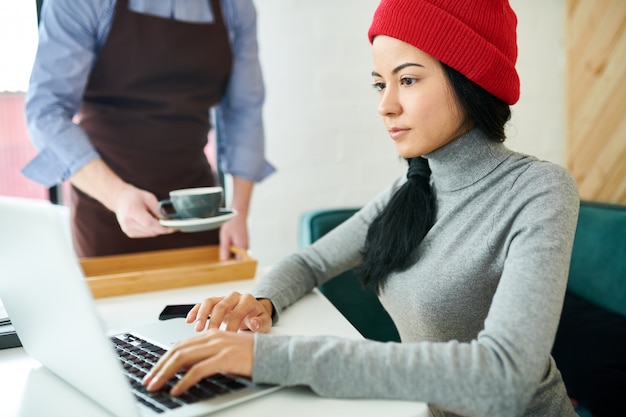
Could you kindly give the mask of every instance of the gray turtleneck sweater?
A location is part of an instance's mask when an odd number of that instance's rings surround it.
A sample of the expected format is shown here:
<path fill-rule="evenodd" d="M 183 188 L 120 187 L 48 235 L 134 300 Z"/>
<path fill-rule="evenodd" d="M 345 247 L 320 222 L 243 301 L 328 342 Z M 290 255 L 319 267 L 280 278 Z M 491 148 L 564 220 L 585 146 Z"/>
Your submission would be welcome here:
<path fill-rule="evenodd" d="M 427 156 L 432 171 L 431 182 L 437 201 L 436 222 L 418 247 L 419 261 L 407 270 L 390 275 L 379 298 L 399 329 L 402 343 L 387 343 L 322 336 L 312 337 L 257 334 L 255 341 L 253 379 L 260 382 L 288 385 L 307 385 L 322 396 L 414 400 L 429 403 L 434 414 L 473 416 L 576 416 L 559 373 L 550 354 L 561 312 L 579 206 L 579 194 L 572 176 L 559 166 L 511 151 L 502 144 L 489 141 L 480 130 L 475 129 Z M 389 200 L 391 194 L 405 181 L 401 178 L 346 222 L 302 252 L 287 257 L 261 280 L 253 292 L 254 296 L 272 299 L 277 314 L 318 285 L 359 263 L 368 226 Z"/>

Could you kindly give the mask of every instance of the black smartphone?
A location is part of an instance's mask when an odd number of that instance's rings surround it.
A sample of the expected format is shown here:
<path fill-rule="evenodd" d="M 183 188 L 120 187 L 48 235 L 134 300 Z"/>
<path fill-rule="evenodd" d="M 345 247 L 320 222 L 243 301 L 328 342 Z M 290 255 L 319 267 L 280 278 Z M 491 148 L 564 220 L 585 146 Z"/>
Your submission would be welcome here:
<path fill-rule="evenodd" d="M 196 305 L 194 304 L 179 304 L 177 305 L 167 305 L 162 311 L 159 315 L 159 320 L 166 320 L 176 318 L 185 318 L 190 310 Z"/>

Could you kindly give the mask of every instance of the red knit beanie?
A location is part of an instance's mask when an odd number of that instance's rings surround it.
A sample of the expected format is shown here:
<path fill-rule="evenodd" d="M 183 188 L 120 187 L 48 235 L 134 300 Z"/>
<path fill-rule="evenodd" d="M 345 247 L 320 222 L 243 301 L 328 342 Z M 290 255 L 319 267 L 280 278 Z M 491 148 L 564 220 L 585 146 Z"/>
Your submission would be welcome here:
<path fill-rule="evenodd" d="M 516 103 L 520 92 L 520 82 L 515 67 L 517 56 L 516 31 L 517 19 L 507 0 L 382 0 L 375 13 L 367 35 L 371 43 L 376 35 L 386 35 L 412 45 L 458 71 L 483 88 L 509 105 Z"/>

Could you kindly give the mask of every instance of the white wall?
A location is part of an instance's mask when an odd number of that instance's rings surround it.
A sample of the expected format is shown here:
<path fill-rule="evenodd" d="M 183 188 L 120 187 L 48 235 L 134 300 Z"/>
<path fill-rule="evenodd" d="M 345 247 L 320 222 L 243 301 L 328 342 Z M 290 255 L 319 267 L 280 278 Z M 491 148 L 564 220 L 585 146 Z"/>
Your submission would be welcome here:
<path fill-rule="evenodd" d="M 509 125 L 507 142 L 510 147 L 518 151 L 528 153 L 561 165 L 565 163 L 565 47 L 564 33 L 565 15 L 565 0 L 509 0 L 518 17 L 518 58 L 517 67 L 521 82 L 521 92 L 520 101 L 512 107 L 513 117 Z"/>
<path fill-rule="evenodd" d="M 279 171 L 255 187 L 250 217 L 251 253 L 263 265 L 273 264 L 284 256 L 298 249 L 298 230 L 300 216 L 304 211 L 317 208 L 363 205 L 405 170 L 376 112 L 377 95 L 371 87 L 371 54 L 366 32 L 379 0 L 256 0 L 260 52 L 267 92 L 265 115 L 268 158 Z M 519 71 L 522 82 L 522 97 L 513 108 L 513 117 L 509 131 L 509 147 L 558 163 L 563 162 L 563 83 L 564 59 L 563 42 L 564 0 L 510 0 L 518 15 Z"/>

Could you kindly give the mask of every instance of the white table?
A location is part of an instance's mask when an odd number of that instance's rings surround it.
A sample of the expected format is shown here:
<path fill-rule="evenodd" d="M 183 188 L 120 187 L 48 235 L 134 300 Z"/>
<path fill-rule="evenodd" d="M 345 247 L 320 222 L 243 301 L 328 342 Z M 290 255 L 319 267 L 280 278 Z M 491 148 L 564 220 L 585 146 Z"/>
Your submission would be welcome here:
<path fill-rule="evenodd" d="M 22 348 L 0 350 L 0 417 L 111 417 L 108 413 L 61 380 L 28 356 Z M 217 417 L 248 416 L 288 416 L 308 417 L 357 416 L 361 417 L 374 416 L 425 417 L 429 415 L 426 404 L 419 402 L 384 400 L 345 400 L 321 398 L 305 387 L 287 387 L 268 395 L 240 404 L 211 415 Z M 231 291 L 248 292 L 253 286 L 254 280 L 243 280 L 163 291 L 98 299 L 97 304 L 103 319 L 110 329 L 134 328 L 157 323 L 180 328 L 181 335 L 193 334 L 193 330 L 180 319 L 172 321 L 158 322 L 158 314 L 166 304 L 180 304 L 195 303 L 205 297 L 216 295 L 225 295 Z M 362 337 L 324 296 L 314 291 L 283 313 L 280 321 L 270 332 L 277 334 L 300 334 L 304 335 L 325 334 L 354 338 Z M 66 338 L 71 335 L 59 335 Z"/>

